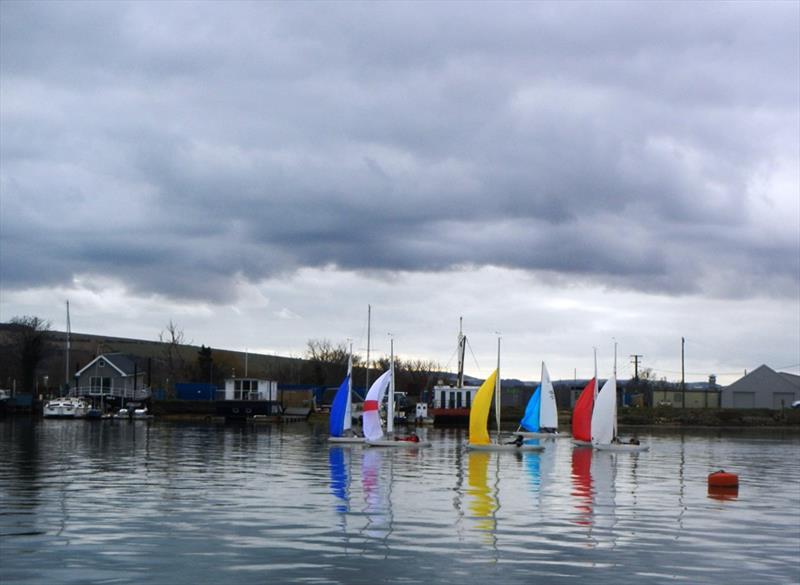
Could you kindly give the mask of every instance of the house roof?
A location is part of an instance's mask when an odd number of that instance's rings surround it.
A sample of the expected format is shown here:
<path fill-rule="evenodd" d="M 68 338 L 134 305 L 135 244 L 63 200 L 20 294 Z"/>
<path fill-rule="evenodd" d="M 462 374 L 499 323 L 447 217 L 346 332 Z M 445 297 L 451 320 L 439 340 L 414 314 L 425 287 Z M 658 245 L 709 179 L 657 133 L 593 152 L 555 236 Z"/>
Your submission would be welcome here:
<path fill-rule="evenodd" d="M 750 390 L 757 387 L 757 385 L 766 382 L 777 390 L 788 391 L 796 390 L 800 385 L 800 376 L 796 376 L 781 372 L 777 372 L 765 364 L 764 363 L 727 387 L 725 391 L 737 391 L 746 389 Z"/>
<path fill-rule="evenodd" d="M 793 374 L 785 372 L 779 372 L 777 373 L 800 390 L 800 376 Z"/>
<path fill-rule="evenodd" d="M 85 371 L 90 368 L 101 359 L 110 365 L 122 376 L 133 376 L 136 371 L 137 373 L 136 359 L 132 356 L 128 354 L 116 353 L 110 353 L 106 354 L 102 354 L 91 361 L 74 375 L 79 376 Z M 143 374 L 143 370 L 139 368 L 138 373 Z"/>

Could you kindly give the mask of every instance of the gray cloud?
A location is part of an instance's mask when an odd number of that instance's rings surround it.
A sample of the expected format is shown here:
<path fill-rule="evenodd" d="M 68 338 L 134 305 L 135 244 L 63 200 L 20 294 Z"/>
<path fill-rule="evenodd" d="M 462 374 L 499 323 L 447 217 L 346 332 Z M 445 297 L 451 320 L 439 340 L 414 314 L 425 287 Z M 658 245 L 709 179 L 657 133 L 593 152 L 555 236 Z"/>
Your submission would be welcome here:
<path fill-rule="evenodd" d="M 333 265 L 356 270 L 440 271 L 466 266 L 499 265 L 616 287 L 672 294 L 697 292 L 714 296 L 797 295 L 800 217 L 786 218 L 782 212 L 798 213 L 800 22 L 797 4 L 570 3 L 560 4 L 340 4 L 5 3 L 0 21 L 0 187 L 2 191 L 0 270 L 5 288 L 66 283 L 76 274 L 105 274 L 122 278 L 136 292 L 224 300 L 234 276 L 255 280 L 302 267 Z M 767 193 L 753 185 L 784 167 L 795 171 Z"/>

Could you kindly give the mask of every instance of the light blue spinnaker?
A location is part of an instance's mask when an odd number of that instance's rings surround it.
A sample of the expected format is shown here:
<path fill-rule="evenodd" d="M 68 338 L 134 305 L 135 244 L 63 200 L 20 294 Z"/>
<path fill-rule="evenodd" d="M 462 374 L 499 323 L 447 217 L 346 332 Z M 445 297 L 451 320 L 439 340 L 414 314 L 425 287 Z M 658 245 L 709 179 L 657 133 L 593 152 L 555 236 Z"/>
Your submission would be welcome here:
<path fill-rule="evenodd" d="M 349 373 L 340 386 L 336 394 L 331 408 L 329 421 L 330 429 L 330 436 L 335 437 L 341 437 L 345 429 L 350 427 L 346 424 L 346 419 L 349 414 L 350 378 Z"/>
<path fill-rule="evenodd" d="M 538 432 L 540 427 L 541 386 L 538 386 L 527 404 L 525 412 L 520 424 L 522 428 L 529 432 Z"/>

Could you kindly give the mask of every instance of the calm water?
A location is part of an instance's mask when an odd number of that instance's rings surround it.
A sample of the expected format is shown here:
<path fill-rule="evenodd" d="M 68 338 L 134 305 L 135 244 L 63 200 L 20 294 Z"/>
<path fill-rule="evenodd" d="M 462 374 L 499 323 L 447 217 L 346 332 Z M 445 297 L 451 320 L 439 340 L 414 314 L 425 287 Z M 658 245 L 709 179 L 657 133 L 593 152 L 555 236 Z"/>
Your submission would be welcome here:
<path fill-rule="evenodd" d="M 168 423 L 0 420 L 0 583 L 348 583 L 562 583 L 584 581 L 619 584 L 621 577 L 632 583 L 797 583 L 800 579 L 800 436 L 730 433 L 640 434 L 652 446 L 649 453 L 613 455 L 572 448 L 568 440 L 555 441 L 543 453 L 464 453 L 462 431 L 426 430 L 434 447 L 416 452 L 327 446 L 324 426 L 244 427 L 187 426 Z M 721 467 L 739 474 L 742 484 L 735 499 L 709 498 L 706 475 Z"/>

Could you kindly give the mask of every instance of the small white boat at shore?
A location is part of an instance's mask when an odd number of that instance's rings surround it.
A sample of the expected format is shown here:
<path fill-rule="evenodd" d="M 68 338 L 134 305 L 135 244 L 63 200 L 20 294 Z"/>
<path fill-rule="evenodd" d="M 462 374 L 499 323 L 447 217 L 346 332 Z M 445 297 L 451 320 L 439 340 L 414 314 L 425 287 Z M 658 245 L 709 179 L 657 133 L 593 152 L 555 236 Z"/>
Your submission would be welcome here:
<path fill-rule="evenodd" d="M 131 410 L 127 408 L 121 408 L 113 417 L 114 419 L 123 420 L 149 420 L 154 418 L 152 414 L 151 415 L 146 407 L 142 407 Z"/>
<path fill-rule="evenodd" d="M 84 418 L 91 408 L 88 403 L 80 399 L 69 397 L 56 398 L 45 403 L 43 407 L 43 418 Z"/>

